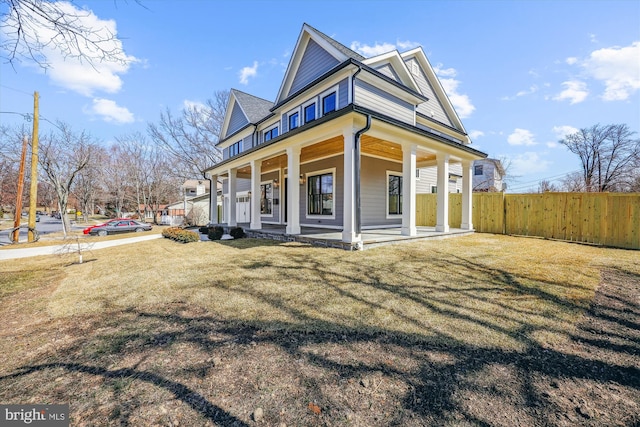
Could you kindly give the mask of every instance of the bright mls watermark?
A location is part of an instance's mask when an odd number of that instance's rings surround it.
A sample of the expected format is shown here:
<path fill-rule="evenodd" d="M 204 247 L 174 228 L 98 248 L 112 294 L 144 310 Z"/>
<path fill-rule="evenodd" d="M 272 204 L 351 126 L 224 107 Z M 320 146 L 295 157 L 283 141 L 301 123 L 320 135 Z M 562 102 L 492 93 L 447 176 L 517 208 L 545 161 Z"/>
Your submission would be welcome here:
<path fill-rule="evenodd" d="M 69 404 L 58 404 L 54 405 L 0 405 L 0 426 L 18 426 L 31 425 L 41 427 L 69 427 Z"/>

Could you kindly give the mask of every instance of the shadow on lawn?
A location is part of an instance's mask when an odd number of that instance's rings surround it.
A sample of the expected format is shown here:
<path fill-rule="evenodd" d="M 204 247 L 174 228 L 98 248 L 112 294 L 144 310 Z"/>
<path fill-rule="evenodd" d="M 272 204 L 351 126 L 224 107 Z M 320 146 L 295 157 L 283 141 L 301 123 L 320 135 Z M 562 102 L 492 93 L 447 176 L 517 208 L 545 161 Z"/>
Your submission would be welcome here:
<path fill-rule="evenodd" d="M 187 345 L 207 355 L 223 353 L 236 369 L 232 374 L 241 378 L 244 363 L 263 363 L 264 376 L 298 381 L 298 396 L 283 395 L 264 415 L 267 425 L 287 421 L 287 425 L 340 424 L 355 410 L 354 425 L 440 425 L 450 423 L 471 423 L 477 425 L 554 425 L 617 422 L 630 425 L 640 421 L 632 403 L 640 391 L 637 288 L 639 276 L 617 270 L 605 273 L 602 287 L 575 331 L 563 330 L 561 324 L 554 332 L 571 338 L 568 344 L 554 348 L 541 346 L 533 337 L 537 330 L 522 320 L 519 328 L 506 328 L 499 321 L 517 323 L 522 316 L 532 315 L 531 311 L 489 298 L 491 292 L 509 292 L 516 297 L 533 297 L 577 311 L 587 308 L 539 287 L 533 288 L 523 283 L 532 278 L 522 277 L 461 257 L 445 263 L 435 253 L 426 268 L 450 271 L 463 286 L 454 291 L 486 303 L 488 308 L 471 309 L 456 302 L 445 287 L 433 282 L 433 295 L 389 282 L 388 277 L 399 277 L 412 284 L 421 281 L 421 271 L 409 271 L 386 264 L 372 270 L 355 262 L 344 273 L 334 271 L 321 262 L 301 254 L 286 267 L 271 263 L 258 265 L 275 269 L 274 275 L 284 278 L 302 269 L 311 270 L 340 296 L 376 310 L 390 310 L 395 317 L 426 330 L 428 335 L 396 332 L 390 327 L 348 326 L 314 316 L 300 301 L 285 301 L 264 291 L 257 283 L 232 292 L 251 297 L 289 316 L 294 322 L 231 322 L 203 312 L 194 313 L 187 304 L 178 304 L 154 311 L 129 310 L 115 315 L 111 322 L 124 325 L 119 333 L 96 332 L 57 352 L 56 362 L 28 365 L 0 379 L 2 385 L 39 373 L 57 369 L 110 379 L 134 379 L 164 390 L 214 424 L 243 426 L 250 422 L 246 415 L 260 400 L 269 404 L 269 392 L 256 388 L 246 389 L 252 381 L 241 380 L 228 391 L 248 400 L 247 407 L 213 404 L 221 392 L 201 391 L 193 376 L 209 379 L 212 384 L 223 379 L 223 373 L 203 358 L 182 361 L 177 353 L 174 362 L 152 369 L 140 367 L 109 369 L 113 359 L 162 352 L 178 345 Z M 417 305 L 443 319 L 477 325 L 519 343 L 525 350 L 510 350 L 472 344 L 436 327 L 431 328 L 411 316 L 335 284 L 336 275 L 343 283 L 358 279 L 358 285 Z M 316 403 L 322 410 L 321 416 L 304 409 L 291 410 L 285 417 L 277 406 L 295 407 L 299 400 Z M 283 361 L 256 359 L 252 349 L 275 348 Z M 386 394 L 376 395 L 378 387 L 359 388 L 352 385 L 376 375 Z M 491 305 L 506 312 L 495 323 L 485 318 Z M 474 274 L 488 277 L 487 286 L 476 288 Z M 609 403 L 611 393 L 626 397 L 631 402 Z M 356 402 L 366 398 L 369 408 L 359 412 Z M 128 414 L 120 414 L 119 422 L 129 423 Z M 549 286 L 561 287 L 569 284 L 550 282 Z M 253 260 L 245 265 L 249 269 L 257 268 Z M 601 406 L 610 414 L 592 409 Z"/>

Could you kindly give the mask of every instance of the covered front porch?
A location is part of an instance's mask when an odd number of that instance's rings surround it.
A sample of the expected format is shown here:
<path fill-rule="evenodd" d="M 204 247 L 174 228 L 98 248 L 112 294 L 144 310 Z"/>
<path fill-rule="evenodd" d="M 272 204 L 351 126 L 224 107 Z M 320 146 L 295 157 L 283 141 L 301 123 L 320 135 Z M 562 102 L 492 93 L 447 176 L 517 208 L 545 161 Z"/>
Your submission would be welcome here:
<path fill-rule="evenodd" d="M 320 123 L 308 132 L 292 132 L 278 144 L 270 143 L 253 147 L 244 155 L 228 159 L 208 171 L 210 178 L 223 180 L 223 218 L 217 218 L 212 207 L 212 222 L 230 227 L 242 226 L 251 237 L 283 236 L 280 240 L 325 242 L 324 246 L 360 249 L 387 242 L 449 236 L 472 231 L 471 201 L 472 161 L 476 155 L 463 146 L 425 132 L 420 132 L 375 119 L 365 122 L 365 115 L 346 112 L 330 122 Z M 437 222 L 435 227 L 416 227 L 417 168 L 437 167 Z M 460 230 L 450 229 L 448 222 L 448 187 L 450 163 L 462 163 L 462 221 Z"/>
<path fill-rule="evenodd" d="M 301 227 L 300 233 L 295 235 L 287 234 L 286 225 L 271 225 L 263 224 L 261 229 L 249 229 L 249 223 L 237 225 L 243 228 L 248 238 L 261 238 L 286 242 L 298 242 L 320 247 L 340 248 L 346 250 L 362 250 L 387 245 L 420 240 L 439 239 L 461 236 L 474 233 L 473 231 L 459 228 L 451 228 L 446 232 L 436 231 L 436 227 L 427 227 L 417 226 L 415 235 L 409 236 L 402 234 L 402 227 L 366 229 L 361 232 L 361 242 L 343 242 L 342 231 L 310 227 Z"/>

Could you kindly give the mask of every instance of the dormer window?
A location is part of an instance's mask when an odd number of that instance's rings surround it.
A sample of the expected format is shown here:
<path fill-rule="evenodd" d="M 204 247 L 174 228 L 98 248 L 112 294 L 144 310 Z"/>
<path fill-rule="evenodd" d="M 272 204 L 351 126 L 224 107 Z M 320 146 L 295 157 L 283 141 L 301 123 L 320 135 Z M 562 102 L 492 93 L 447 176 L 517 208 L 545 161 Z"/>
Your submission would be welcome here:
<path fill-rule="evenodd" d="M 289 122 L 289 129 L 290 131 L 300 126 L 299 119 L 299 113 L 296 111 L 295 113 L 289 114 L 288 118 Z"/>
<path fill-rule="evenodd" d="M 336 93 L 335 91 L 323 97 L 322 98 L 322 111 L 323 115 L 325 115 L 331 112 L 336 110 Z"/>
<path fill-rule="evenodd" d="M 278 126 L 275 126 L 265 131 L 263 135 L 263 142 L 266 142 L 278 136 Z"/>

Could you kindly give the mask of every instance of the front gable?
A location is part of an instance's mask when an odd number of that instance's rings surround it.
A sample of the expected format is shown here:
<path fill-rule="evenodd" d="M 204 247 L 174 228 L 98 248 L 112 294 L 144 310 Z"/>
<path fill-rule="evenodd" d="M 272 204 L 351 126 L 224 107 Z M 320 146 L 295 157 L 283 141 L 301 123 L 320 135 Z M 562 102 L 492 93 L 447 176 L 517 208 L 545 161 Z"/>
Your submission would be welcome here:
<path fill-rule="evenodd" d="M 418 93 L 421 93 L 420 88 L 413 76 L 409 71 L 404 61 L 396 49 L 384 54 L 369 58 L 363 61 L 362 62 L 384 75 L 412 90 Z"/>
<path fill-rule="evenodd" d="M 290 88 L 286 96 L 287 97 L 301 89 L 309 83 L 329 70 L 339 64 L 339 61 L 312 39 L 309 39 L 305 50 Z"/>
<path fill-rule="evenodd" d="M 419 87 L 420 92 L 429 99 L 417 106 L 417 113 L 466 134 L 466 132 L 462 123 L 443 87 L 435 73 L 421 47 L 409 51 L 401 54 L 407 68 L 414 78 Z"/>
<path fill-rule="evenodd" d="M 350 58 L 361 60 L 361 56 L 335 41 L 307 24 L 304 24 L 294 50 L 276 99 L 275 104 L 277 105 L 328 71 Z"/>
<path fill-rule="evenodd" d="M 270 101 L 245 93 L 235 89 L 231 89 L 228 103 L 221 133 L 221 142 L 238 131 L 250 124 L 255 124 L 262 120 L 271 114 L 269 110 L 273 105 Z"/>

